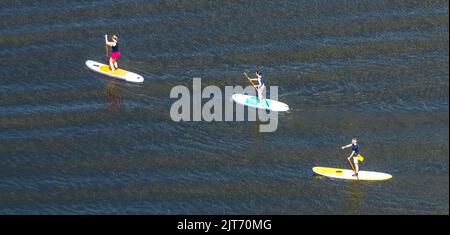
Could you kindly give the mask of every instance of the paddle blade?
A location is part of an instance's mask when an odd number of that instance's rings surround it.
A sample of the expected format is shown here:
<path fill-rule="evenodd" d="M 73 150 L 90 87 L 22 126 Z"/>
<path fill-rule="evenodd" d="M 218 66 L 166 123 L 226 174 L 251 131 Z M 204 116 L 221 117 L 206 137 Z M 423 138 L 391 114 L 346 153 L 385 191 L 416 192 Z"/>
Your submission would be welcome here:
<path fill-rule="evenodd" d="M 364 162 L 362 161 L 364 161 L 364 157 L 362 155 L 358 155 L 357 157 L 358 161 Z"/>

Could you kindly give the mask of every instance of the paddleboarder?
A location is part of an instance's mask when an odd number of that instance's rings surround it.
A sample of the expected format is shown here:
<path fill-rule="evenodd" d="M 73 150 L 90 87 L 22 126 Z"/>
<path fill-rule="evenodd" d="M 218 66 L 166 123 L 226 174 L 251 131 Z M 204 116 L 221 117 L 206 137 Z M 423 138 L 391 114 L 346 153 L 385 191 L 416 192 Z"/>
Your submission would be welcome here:
<path fill-rule="evenodd" d="M 256 78 L 251 78 L 249 79 L 253 82 L 257 82 L 259 84 L 255 85 L 258 95 L 258 99 L 260 103 L 265 100 L 264 92 L 265 90 L 265 80 L 261 71 L 257 70 L 259 71 L 256 71 Z"/>
<path fill-rule="evenodd" d="M 360 150 L 360 148 L 357 142 L 357 138 L 353 138 L 351 144 L 345 145 L 347 146 L 342 146 L 341 149 L 344 149 L 350 147 L 352 148 L 352 151 L 348 158 L 348 162 L 349 162 L 352 168 L 355 173 L 355 174 L 351 176 L 358 177 L 359 168 L 358 163 L 358 158 Z M 351 160 L 351 159 L 353 158 L 353 164 Z"/>
<path fill-rule="evenodd" d="M 112 42 L 110 42 L 108 41 L 108 37 L 105 33 L 105 43 L 106 45 L 111 47 L 112 49 L 111 55 L 109 59 L 110 72 L 114 73 L 115 69 L 118 69 L 117 59 L 121 56 L 119 49 L 118 40 L 119 40 L 117 35 L 113 35 L 112 38 L 111 36 Z"/>

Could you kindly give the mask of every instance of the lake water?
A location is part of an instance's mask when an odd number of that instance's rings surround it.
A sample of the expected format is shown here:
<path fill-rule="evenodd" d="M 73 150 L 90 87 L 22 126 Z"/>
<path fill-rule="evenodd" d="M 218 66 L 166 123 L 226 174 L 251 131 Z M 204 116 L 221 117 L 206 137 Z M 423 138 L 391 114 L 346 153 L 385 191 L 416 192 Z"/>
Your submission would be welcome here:
<path fill-rule="evenodd" d="M 239 0 L 151 1 L 128 0 L 103 1 L 6 1 L 0 3 L 0 212 L 4 214 L 449 214 L 449 1 L 314 0 L 250 1 Z M 173 122 L 168 112 L 175 100 L 169 97 L 170 90 L 177 85 L 191 86 L 193 77 L 201 77 L 204 85 L 227 86 L 248 85 L 241 72 L 253 72 L 258 69 L 264 71 L 267 85 L 278 86 L 279 100 L 290 105 L 290 112 L 279 114 L 278 129 L 270 133 L 260 133 L 258 122 Z M 351 182 L 315 176 L 312 171 L 313 166 L 348 167 L 346 159 L 350 152 L 339 147 L 348 144 L 354 136 L 358 137 L 365 160 L 360 169 L 390 173 L 394 178 L 381 182 Z M 145 76 L 144 84 L 126 83 L 91 72 L 85 66 L 85 60 L 105 61 L 104 34 L 119 34 L 122 56 L 119 60 L 120 67 Z"/>

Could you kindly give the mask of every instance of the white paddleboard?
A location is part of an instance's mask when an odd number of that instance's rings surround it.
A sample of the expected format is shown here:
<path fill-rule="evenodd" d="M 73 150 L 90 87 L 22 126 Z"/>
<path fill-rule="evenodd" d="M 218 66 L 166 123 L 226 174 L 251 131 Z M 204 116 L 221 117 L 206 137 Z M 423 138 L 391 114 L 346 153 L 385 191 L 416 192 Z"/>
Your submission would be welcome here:
<path fill-rule="evenodd" d="M 242 94 L 233 94 L 231 98 L 237 103 L 242 105 L 251 107 L 255 108 L 264 109 L 280 112 L 287 111 L 289 110 L 289 106 L 286 104 L 278 101 L 267 99 L 260 103 L 257 97 L 255 96 L 246 95 Z"/>
<path fill-rule="evenodd" d="M 359 177 L 353 176 L 354 172 L 352 170 L 348 169 L 333 168 L 327 167 L 314 167 L 313 170 L 316 174 L 322 175 L 327 177 L 340 179 L 355 180 L 377 181 L 386 180 L 392 178 L 392 175 L 384 173 L 368 171 L 359 171 L 358 176 Z"/>
<path fill-rule="evenodd" d="M 130 72 L 119 68 L 114 71 L 114 73 L 111 72 L 108 65 L 93 61 L 89 60 L 88 59 L 85 63 L 87 67 L 93 71 L 100 73 L 104 75 L 122 80 L 129 81 L 127 82 L 141 83 L 144 81 L 143 77 L 135 73 Z"/>

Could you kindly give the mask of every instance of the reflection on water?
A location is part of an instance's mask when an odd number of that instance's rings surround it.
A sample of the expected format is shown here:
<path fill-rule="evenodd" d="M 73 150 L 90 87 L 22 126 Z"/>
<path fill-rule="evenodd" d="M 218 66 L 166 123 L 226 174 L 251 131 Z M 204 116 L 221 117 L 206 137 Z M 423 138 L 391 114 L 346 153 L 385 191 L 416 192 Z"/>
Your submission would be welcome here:
<path fill-rule="evenodd" d="M 107 106 L 109 110 L 119 110 L 123 109 L 123 105 L 122 92 L 120 85 L 119 85 L 115 82 L 111 80 L 107 82 L 106 89 Z"/>
<path fill-rule="evenodd" d="M 358 214 L 359 211 L 363 204 L 365 192 L 365 190 L 363 186 L 363 182 L 359 181 L 349 181 L 348 184 L 348 198 L 347 202 L 346 213 L 351 214 Z"/>
<path fill-rule="evenodd" d="M 106 2 L 58 0 L 35 5 L 33 1 L 0 1 L 0 55 L 2 67 L 0 76 L 0 213 L 238 213 L 255 214 L 267 212 L 300 214 L 305 213 L 448 213 L 449 145 L 448 1 L 438 0 L 416 1 L 393 0 L 325 1 L 289 0 L 183 1 L 116 1 L 106 9 Z M 274 133 L 259 133 L 261 122 L 173 122 L 170 117 L 170 90 L 177 85 L 191 85 L 193 77 L 200 77 L 209 84 L 221 87 L 246 85 L 241 72 L 262 69 L 271 84 L 279 87 L 279 98 L 293 110 L 279 115 L 278 128 Z M 391 173 L 398 179 L 379 184 L 313 179 L 311 168 L 315 166 L 348 167 L 347 155 L 338 147 L 355 135 L 365 141 L 364 152 L 373 157 L 363 169 Z M 105 58 L 104 37 L 105 29 L 121 35 L 121 67 L 145 76 L 144 84 L 135 85 L 93 73 L 83 66 L 87 59 L 103 62 Z"/>

